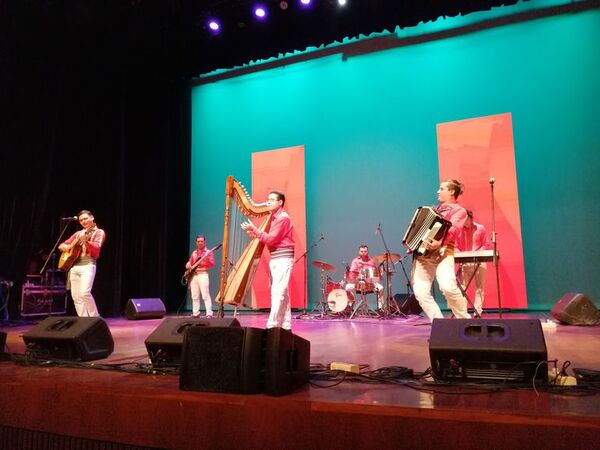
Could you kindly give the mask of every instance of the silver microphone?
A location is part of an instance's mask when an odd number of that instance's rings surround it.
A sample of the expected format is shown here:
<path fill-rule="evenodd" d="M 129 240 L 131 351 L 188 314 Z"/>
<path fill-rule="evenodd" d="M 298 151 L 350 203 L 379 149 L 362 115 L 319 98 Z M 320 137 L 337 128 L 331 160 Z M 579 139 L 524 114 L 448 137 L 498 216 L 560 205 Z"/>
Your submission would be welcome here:
<path fill-rule="evenodd" d="M 71 216 L 67 217 L 64 217 L 59 220 L 63 221 L 74 221 L 78 220 L 78 217 L 76 216 Z"/>
<path fill-rule="evenodd" d="M 320 240 L 325 240 L 325 235 L 324 237 L 323 233 L 320 233 Z"/>
<path fill-rule="evenodd" d="M 495 178 L 494 177 L 490 177 L 489 182 L 492 186 L 495 182 Z"/>
<path fill-rule="evenodd" d="M 378 224 L 376 229 L 375 231 L 375 235 L 377 235 L 380 231 L 381 226 L 382 225 Z"/>

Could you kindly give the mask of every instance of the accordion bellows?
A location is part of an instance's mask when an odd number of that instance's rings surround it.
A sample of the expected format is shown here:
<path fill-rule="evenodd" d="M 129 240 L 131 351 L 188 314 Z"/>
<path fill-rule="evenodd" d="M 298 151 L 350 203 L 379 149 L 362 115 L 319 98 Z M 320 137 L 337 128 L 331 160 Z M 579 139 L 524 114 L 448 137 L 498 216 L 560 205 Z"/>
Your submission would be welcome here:
<path fill-rule="evenodd" d="M 438 240 L 443 239 L 451 225 L 451 222 L 445 219 L 431 207 L 423 206 L 418 207 L 405 233 L 402 243 L 410 250 L 420 255 L 428 255 L 424 242 L 428 239 L 432 238 Z"/>

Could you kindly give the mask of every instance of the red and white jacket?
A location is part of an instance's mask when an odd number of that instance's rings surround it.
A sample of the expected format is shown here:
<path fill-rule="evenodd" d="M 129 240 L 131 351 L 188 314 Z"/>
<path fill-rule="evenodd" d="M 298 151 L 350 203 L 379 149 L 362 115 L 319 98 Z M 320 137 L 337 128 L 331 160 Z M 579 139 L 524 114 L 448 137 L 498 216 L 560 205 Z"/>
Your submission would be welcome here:
<path fill-rule="evenodd" d="M 106 237 L 105 231 L 101 229 L 96 226 L 92 230 L 91 235 L 87 242 L 82 246 L 82 251 L 80 257 L 90 257 L 94 259 L 98 259 L 100 255 L 100 251 Z M 76 239 L 80 236 L 84 236 L 86 232 L 85 228 L 74 233 L 65 241 L 61 244 L 69 245 Z"/>

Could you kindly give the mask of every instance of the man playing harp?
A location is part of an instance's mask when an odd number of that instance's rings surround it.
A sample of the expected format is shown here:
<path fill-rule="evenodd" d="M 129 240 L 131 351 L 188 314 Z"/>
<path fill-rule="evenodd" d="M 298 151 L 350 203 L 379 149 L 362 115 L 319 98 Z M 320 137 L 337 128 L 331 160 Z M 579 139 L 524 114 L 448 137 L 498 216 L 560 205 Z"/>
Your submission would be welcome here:
<path fill-rule="evenodd" d="M 279 191 L 272 191 L 268 194 L 267 207 L 272 213 L 272 219 L 270 231 L 262 231 L 249 221 L 242 223 L 241 228 L 246 231 L 251 238 L 256 238 L 268 247 L 271 254 L 271 259 L 269 264 L 271 283 L 271 311 L 266 326 L 268 328 L 280 327 L 291 331 L 291 307 L 288 287 L 294 261 L 294 249 L 293 228 L 289 216 L 283 208 L 285 201 L 285 194 Z"/>

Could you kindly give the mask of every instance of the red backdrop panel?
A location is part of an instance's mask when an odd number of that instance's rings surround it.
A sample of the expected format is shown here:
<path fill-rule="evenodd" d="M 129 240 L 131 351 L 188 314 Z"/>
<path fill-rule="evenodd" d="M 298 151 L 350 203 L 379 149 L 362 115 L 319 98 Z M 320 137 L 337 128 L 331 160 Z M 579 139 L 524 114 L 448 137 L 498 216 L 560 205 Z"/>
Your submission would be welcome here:
<path fill-rule="evenodd" d="M 492 199 L 489 178 L 494 177 L 495 214 L 497 246 L 500 255 L 499 266 L 501 300 L 503 307 L 514 308 L 527 308 L 527 302 L 518 195 L 511 113 L 505 113 L 437 125 L 438 152 L 440 179 L 455 178 L 465 184 L 465 191 L 458 202 L 474 212 L 475 220 L 485 226 L 491 241 L 492 223 Z M 485 287 L 485 307 L 490 308 L 498 307 L 498 298 L 493 264 L 488 263 Z M 474 294 L 470 291 L 470 298 L 474 299 Z"/>
<path fill-rule="evenodd" d="M 295 249 L 296 259 L 306 251 L 306 214 L 304 146 L 297 146 L 288 148 L 252 153 L 252 198 L 258 202 L 265 201 L 270 190 L 279 190 L 285 193 L 286 197 L 285 209 L 289 214 L 294 227 Z M 270 292 L 268 263 L 270 259 L 269 252 L 265 249 L 254 279 L 252 287 L 252 308 L 270 308 Z M 292 308 L 306 308 L 305 289 L 306 258 L 303 258 L 294 265 L 289 287 Z"/>

